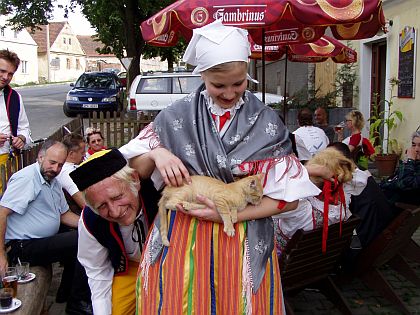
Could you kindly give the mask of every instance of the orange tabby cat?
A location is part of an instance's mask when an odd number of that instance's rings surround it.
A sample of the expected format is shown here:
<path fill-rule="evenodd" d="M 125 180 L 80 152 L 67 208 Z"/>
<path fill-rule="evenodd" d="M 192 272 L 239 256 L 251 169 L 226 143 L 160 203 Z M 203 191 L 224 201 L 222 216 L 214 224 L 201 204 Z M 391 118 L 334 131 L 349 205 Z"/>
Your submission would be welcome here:
<path fill-rule="evenodd" d="M 240 179 L 240 180 L 227 184 L 217 179 L 205 176 L 191 176 L 192 183 L 188 185 L 186 184 L 180 187 L 165 187 L 162 193 L 162 196 L 159 202 L 160 230 L 163 245 L 169 246 L 169 241 L 167 237 L 168 232 L 167 209 L 174 210 L 177 204 L 181 204 L 185 210 L 198 209 L 207 208 L 196 200 L 197 195 L 205 196 L 214 202 L 223 221 L 224 225 L 224 232 L 231 237 L 236 233 L 233 225 L 237 220 L 237 212 L 243 210 L 249 202 L 254 205 L 260 204 L 262 198 L 263 192 L 262 182 L 263 174 L 259 174 Z"/>

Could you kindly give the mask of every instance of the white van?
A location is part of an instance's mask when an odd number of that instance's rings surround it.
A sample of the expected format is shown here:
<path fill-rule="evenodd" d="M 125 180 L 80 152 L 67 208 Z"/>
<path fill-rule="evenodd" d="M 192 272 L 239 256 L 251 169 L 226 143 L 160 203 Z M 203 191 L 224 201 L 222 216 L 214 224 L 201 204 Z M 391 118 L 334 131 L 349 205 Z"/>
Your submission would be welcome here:
<path fill-rule="evenodd" d="M 134 80 L 131 86 L 128 96 L 128 106 L 127 110 L 128 114 L 140 111 L 144 112 L 159 111 L 163 109 L 175 101 L 189 94 L 197 89 L 203 82 L 200 75 L 187 72 L 179 72 L 175 73 L 157 73 L 145 75 L 138 75 Z"/>

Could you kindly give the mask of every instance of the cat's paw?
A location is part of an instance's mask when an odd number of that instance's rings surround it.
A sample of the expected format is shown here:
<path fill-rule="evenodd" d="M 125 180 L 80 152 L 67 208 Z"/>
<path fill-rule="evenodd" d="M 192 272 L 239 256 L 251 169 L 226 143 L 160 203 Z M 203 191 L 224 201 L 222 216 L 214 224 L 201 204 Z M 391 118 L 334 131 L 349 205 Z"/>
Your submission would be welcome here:
<path fill-rule="evenodd" d="M 166 237 L 162 237 L 162 243 L 165 247 L 169 247 L 170 245 L 169 241 Z"/>
<path fill-rule="evenodd" d="M 229 227 L 224 226 L 226 227 L 224 227 L 224 231 L 229 237 L 233 237 L 235 234 L 235 228 L 234 230 L 233 226 Z"/>

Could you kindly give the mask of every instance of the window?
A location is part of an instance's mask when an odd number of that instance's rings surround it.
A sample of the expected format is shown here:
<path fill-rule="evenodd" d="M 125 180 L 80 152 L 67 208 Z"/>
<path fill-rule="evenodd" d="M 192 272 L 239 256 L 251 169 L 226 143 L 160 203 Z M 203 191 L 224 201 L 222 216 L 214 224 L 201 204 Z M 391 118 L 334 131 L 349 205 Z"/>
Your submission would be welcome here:
<path fill-rule="evenodd" d="M 142 80 L 141 81 L 137 89 L 137 93 L 159 94 L 163 93 L 168 94 L 166 93 L 170 93 L 170 86 L 171 78 L 146 78 Z"/>
<path fill-rule="evenodd" d="M 66 60 L 67 64 L 67 69 L 71 69 L 71 61 L 68 57 Z"/>
<path fill-rule="evenodd" d="M 71 45 L 71 38 L 68 39 L 68 44 Z"/>
<path fill-rule="evenodd" d="M 80 64 L 80 60 L 78 59 L 76 59 L 76 70 L 80 70 L 81 66 Z"/>
<path fill-rule="evenodd" d="M 0 30 L 0 36 L 4 37 L 5 35 L 5 27 L 1 27 Z"/>
<path fill-rule="evenodd" d="M 67 38 L 63 37 L 63 43 L 66 44 L 66 39 Z"/>
<path fill-rule="evenodd" d="M 190 93 L 194 91 L 198 88 L 202 82 L 201 77 L 186 76 L 184 77 L 173 77 L 173 93 L 177 93 L 186 94 Z"/>
<path fill-rule="evenodd" d="M 21 60 L 20 66 L 21 68 L 21 73 L 26 74 L 28 73 L 28 63 L 27 61 Z"/>
<path fill-rule="evenodd" d="M 18 35 L 18 31 L 14 31 L 14 38 L 15 38 L 19 37 L 16 35 Z"/>

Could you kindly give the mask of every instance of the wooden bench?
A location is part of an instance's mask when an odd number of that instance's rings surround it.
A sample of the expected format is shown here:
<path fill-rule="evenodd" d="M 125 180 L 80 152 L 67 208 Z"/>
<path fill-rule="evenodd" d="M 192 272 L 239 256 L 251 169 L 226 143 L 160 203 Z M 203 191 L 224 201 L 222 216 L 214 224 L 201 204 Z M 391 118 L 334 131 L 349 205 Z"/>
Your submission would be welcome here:
<path fill-rule="evenodd" d="M 354 274 L 360 278 L 371 288 L 379 292 L 401 310 L 405 314 L 412 314 L 402 299 L 396 293 L 378 268 L 386 264 L 401 274 L 420 288 L 420 279 L 407 263 L 406 258 L 411 259 L 420 263 L 420 247 L 412 240 L 412 236 L 420 225 L 420 208 L 406 207 L 388 226 L 381 234 L 364 249 L 363 249 L 358 257 Z"/>
<path fill-rule="evenodd" d="M 23 284 L 18 284 L 17 298 L 22 301 L 22 306 L 17 310 L 12 313 L 15 315 L 40 315 L 44 308 L 44 302 L 46 299 L 49 288 L 51 283 L 52 277 L 52 266 L 46 267 L 36 266 L 30 268 L 30 272 L 34 273 L 36 277 L 33 281 Z"/>
<path fill-rule="evenodd" d="M 329 226 L 327 245 L 326 253 L 322 254 L 322 228 L 309 231 L 298 230 L 288 243 L 279 260 L 282 284 L 285 300 L 286 310 L 288 315 L 294 314 L 291 305 L 287 302 L 287 297 L 296 293 L 305 288 L 318 288 L 325 296 L 329 298 L 343 314 L 352 314 L 350 307 L 330 276 L 335 270 L 344 251 L 348 248 L 354 229 L 361 220 L 357 217 L 352 217 L 342 223 L 342 233 L 340 237 L 340 224 L 338 223 Z"/>

